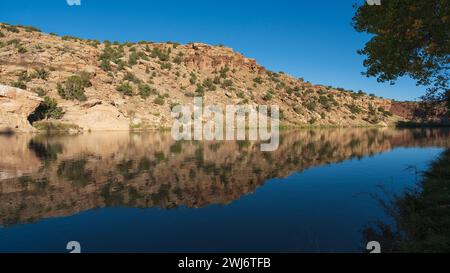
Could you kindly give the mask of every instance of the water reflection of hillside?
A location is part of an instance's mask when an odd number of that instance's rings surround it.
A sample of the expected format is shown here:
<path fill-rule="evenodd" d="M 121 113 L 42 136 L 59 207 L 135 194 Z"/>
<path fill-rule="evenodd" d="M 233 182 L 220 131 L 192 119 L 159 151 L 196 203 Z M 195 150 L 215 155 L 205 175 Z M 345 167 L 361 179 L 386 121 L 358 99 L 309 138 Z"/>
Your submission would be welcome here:
<path fill-rule="evenodd" d="M 173 208 L 178 206 L 201 207 L 211 204 L 226 204 L 238 199 L 242 196 L 253 192 L 267 180 L 276 177 L 285 177 L 297 171 L 320 165 L 333 163 L 356 157 L 363 157 L 398 147 L 431 146 L 450 146 L 450 133 L 445 130 L 338 129 L 288 132 L 282 134 L 279 150 L 269 153 L 261 152 L 257 142 L 174 142 L 169 133 L 142 134 L 113 133 L 50 137 L 26 135 L 0 136 L 0 222 L 2 226 L 34 221 L 45 218 L 71 215 L 93 208 L 113 206 L 124 206 L 145 208 L 152 207 Z"/>

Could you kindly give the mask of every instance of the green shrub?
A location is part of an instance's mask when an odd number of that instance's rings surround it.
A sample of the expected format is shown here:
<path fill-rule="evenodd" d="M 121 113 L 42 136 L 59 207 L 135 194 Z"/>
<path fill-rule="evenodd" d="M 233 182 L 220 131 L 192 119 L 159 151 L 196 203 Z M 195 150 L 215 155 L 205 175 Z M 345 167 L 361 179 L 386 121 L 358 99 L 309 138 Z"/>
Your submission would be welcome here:
<path fill-rule="evenodd" d="M 161 69 L 165 70 L 163 69 L 171 70 L 172 66 L 172 64 L 168 62 L 164 62 L 160 64 Z"/>
<path fill-rule="evenodd" d="M 127 72 L 127 75 L 126 73 L 123 79 L 125 81 L 129 81 L 134 83 L 137 84 L 141 83 L 142 81 L 138 78 L 132 73 L 131 72 Z"/>
<path fill-rule="evenodd" d="M 128 64 L 129 66 L 133 66 L 137 64 L 139 59 L 139 55 L 135 52 L 132 52 L 129 57 Z"/>
<path fill-rule="evenodd" d="M 227 79 L 222 82 L 222 87 L 224 88 L 228 88 L 233 86 L 233 82 L 231 80 Z"/>
<path fill-rule="evenodd" d="M 263 82 L 262 78 L 260 77 L 256 77 L 256 79 L 255 77 L 253 81 L 257 84 L 262 84 Z"/>
<path fill-rule="evenodd" d="M 17 47 L 20 45 L 20 39 L 14 38 L 16 39 L 12 39 L 6 42 L 8 43 L 5 44 L 9 45 L 13 45 Z"/>
<path fill-rule="evenodd" d="M 72 100 L 86 101 L 87 98 L 85 94 L 85 88 L 92 86 L 90 81 L 90 77 L 88 73 L 83 72 L 78 75 L 74 75 L 69 77 L 64 84 L 58 83 L 57 88 L 58 93 L 63 99 Z"/>
<path fill-rule="evenodd" d="M 153 48 L 151 57 L 152 56 L 153 58 L 157 58 L 161 61 L 164 62 L 169 61 L 170 57 L 168 53 L 164 52 L 161 50 L 157 48 Z"/>
<path fill-rule="evenodd" d="M 317 106 L 316 102 L 314 101 L 309 101 L 305 103 L 304 102 L 304 107 L 310 111 L 313 112 L 316 110 Z"/>
<path fill-rule="evenodd" d="M 13 82 L 11 84 L 12 87 L 23 89 L 26 90 L 27 88 L 27 87 L 26 83 L 20 80 Z"/>
<path fill-rule="evenodd" d="M 4 33 L 0 31 L 0 38 L 1 38 L 5 37 Z"/>
<path fill-rule="evenodd" d="M 391 116 L 393 115 L 392 112 L 391 112 L 388 110 L 387 110 L 380 106 L 378 109 L 378 111 L 382 113 L 383 115 L 387 116 Z"/>
<path fill-rule="evenodd" d="M 155 94 L 157 93 L 156 89 L 151 88 L 149 85 L 145 84 L 140 84 L 138 87 L 139 93 L 142 98 L 148 98 L 150 95 Z"/>
<path fill-rule="evenodd" d="M 47 80 L 50 74 L 51 73 L 43 68 L 40 68 L 36 70 L 33 75 L 34 78 L 38 78 L 43 80 Z"/>
<path fill-rule="evenodd" d="M 27 71 L 23 71 L 19 74 L 18 81 L 28 82 L 31 81 L 33 77 L 27 74 L 29 73 Z"/>
<path fill-rule="evenodd" d="M 205 87 L 204 89 L 203 85 L 198 84 L 197 87 L 196 92 L 195 90 L 196 95 L 201 96 L 203 96 L 205 92 Z"/>
<path fill-rule="evenodd" d="M 111 67 L 110 62 L 112 62 L 118 65 L 119 65 L 119 69 L 122 69 L 124 65 L 122 60 L 120 59 L 124 56 L 124 52 L 122 47 L 119 47 L 115 48 L 107 44 L 104 49 L 103 53 L 99 56 L 99 60 L 101 61 L 101 68 L 106 71 L 110 71 Z"/>
<path fill-rule="evenodd" d="M 361 109 L 356 105 L 354 104 L 350 104 L 352 105 L 347 105 L 348 110 L 349 109 L 352 114 L 356 114 L 361 113 Z"/>
<path fill-rule="evenodd" d="M 293 107 L 294 112 L 295 112 L 300 115 L 303 114 L 303 110 L 301 106 L 297 105 Z"/>
<path fill-rule="evenodd" d="M 155 98 L 154 103 L 158 105 L 164 105 L 165 103 L 165 101 L 164 97 L 158 96 L 159 97 Z"/>
<path fill-rule="evenodd" d="M 44 121 L 38 121 L 33 123 L 33 126 L 37 129 L 41 131 L 45 131 L 50 134 L 53 133 L 61 133 L 68 132 L 71 130 L 80 130 L 79 126 L 72 124 L 58 122 Z"/>
<path fill-rule="evenodd" d="M 4 27 L 7 31 L 15 33 L 19 33 L 19 29 L 15 26 L 9 25 L 5 25 Z"/>
<path fill-rule="evenodd" d="M 224 67 L 219 71 L 220 77 L 224 79 L 227 78 L 227 73 L 228 73 L 230 69 L 226 66 Z"/>
<path fill-rule="evenodd" d="M 268 101 L 272 100 L 273 98 L 273 94 L 272 96 L 271 92 L 267 92 L 262 98 L 263 100 Z"/>
<path fill-rule="evenodd" d="M 192 76 L 190 78 L 190 82 L 192 85 L 196 83 L 197 79 L 197 76 L 192 72 L 190 76 Z"/>
<path fill-rule="evenodd" d="M 58 107 L 58 104 L 56 100 L 52 98 L 50 98 L 46 96 L 43 101 L 38 107 L 31 118 L 31 120 L 29 119 L 32 122 L 40 120 L 52 118 L 53 119 L 61 119 L 64 114 L 64 113 L 61 107 Z"/>
<path fill-rule="evenodd" d="M 332 105 L 330 100 L 328 96 L 321 95 L 319 98 L 319 103 L 323 105 L 322 106 L 328 111 L 331 111 L 332 109 Z"/>
<path fill-rule="evenodd" d="M 19 46 L 18 48 L 18 52 L 19 54 L 23 54 L 27 53 L 28 50 L 22 46 Z"/>
<path fill-rule="evenodd" d="M 179 56 L 176 56 L 173 60 L 174 63 L 179 65 L 180 64 L 181 64 L 183 60 L 181 56 L 177 55 Z"/>
<path fill-rule="evenodd" d="M 38 87 L 34 89 L 33 92 L 35 92 L 38 96 L 43 97 L 47 94 L 47 91 L 45 90 L 41 87 Z"/>
<path fill-rule="evenodd" d="M 211 91 L 215 91 L 217 88 L 211 79 L 207 78 L 209 79 L 205 79 L 202 85 L 208 90 Z"/>
<path fill-rule="evenodd" d="M 18 27 L 20 27 L 24 29 L 25 29 L 26 32 L 41 32 L 41 30 L 37 28 L 32 26 L 28 26 L 18 25 Z"/>
<path fill-rule="evenodd" d="M 133 87 L 128 83 L 123 83 L 116 87 L 116 90 L 122 93 L 127 96 L 132 96 L 133 94 Z"/>

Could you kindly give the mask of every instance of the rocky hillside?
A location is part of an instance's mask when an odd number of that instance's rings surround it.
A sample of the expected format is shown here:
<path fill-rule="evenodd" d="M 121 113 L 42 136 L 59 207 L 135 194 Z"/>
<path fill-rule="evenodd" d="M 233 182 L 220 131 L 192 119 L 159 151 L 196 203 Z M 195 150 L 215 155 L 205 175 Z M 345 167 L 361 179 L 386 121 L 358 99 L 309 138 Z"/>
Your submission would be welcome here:
<path fill-rule="evenodd" d="M 0 24 L 0 82 L 3 92 L 0 96 L 0 130 L 5 129 L 28 131 L 31 127 L 23 124 L 31 121 L 38 128 L 42 126 L 42 120 L 51 120 L 85 130 L 122 130 L 166 127 L 172 124 L 170 113 L 171 107 L 178 104 L 192 104 L 194 96 L 203 96 L 205 104 L 228 105 L 233 104 L 279 105 L 283 123 L 287 126 L 355 126 L 386 125 L 398 119 L 390 113 L 391 101 L 363 93 L 312 84 L 280 72 L 272 72 L 257 64 L 255 60 L 247 58 L 227 47 L 193 43 L 189 44 L 140 42 L 136 43 L 99 42 L 94 40 L 85 40 L 67 36 L 59 37 L 53 34 L 45 34 L 34 28 Z M 41 104 L 30 110 L 34 102 L 16 101 L 15 96 L 18 92 L 34 101 L 36 96 L 41 97 Z M 8 111 L 4 109 L 5 104 L 14 106 Z"/>

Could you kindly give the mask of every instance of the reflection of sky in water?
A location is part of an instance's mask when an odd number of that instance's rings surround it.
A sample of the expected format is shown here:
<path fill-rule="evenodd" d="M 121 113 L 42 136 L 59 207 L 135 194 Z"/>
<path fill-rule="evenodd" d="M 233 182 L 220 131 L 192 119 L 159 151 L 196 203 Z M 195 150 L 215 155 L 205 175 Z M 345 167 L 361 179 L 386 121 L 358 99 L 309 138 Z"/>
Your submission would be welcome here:
<path fill-rule="evenodd" d="M 383 194 L 379 187 L 381 184 L 389 192 L 400 193 L 407 187 L 413 187 L 416 179 L 415 171 L 407 170 L 408 166 L 414 166 L 421 170 L 425 170 L 430 162 L 442 152 L 444 148 L 396 148 L 374 151 L 374 156 L 364 156 L 326 165 L 319 164 L 300 173 L 293 170 L 287 178 L 273 178 L 256 187 L 256 191 L 243 192 L 239 197 L 229 201 L 227 205 L 207 204 L 202 208 L 189 208 L 183 207 L 170 209 L 151 208 L 126 208 L 123 204 L 116 208 L 89 209 L 55 215 L 51 218 L 39 219 L 33 224 L 18 224 L 0 229 L 0 251 L 48 251 L 65 252 L 65 245 L 68 241 L 77 240 L 82 244 L 83 251 L 104 251 L 197 252 L 244 251 L 257 252 L 272 251 L 276 252 L 307 251 L 359 251 L 361 244 L 361 231 L 365 225 L 377 220 L 386 220 L 383 210 L 370 194 Z M 170 144 L 165 150 L 172 150 L 172 154 L 166 155 L 161 160 L 170 162 L 176 154 L 187 152 L 191 147 L 187 145 L 182 151 Z M 277 158 L 272 158 L 272 165 L 278 164 Z M 206 155 L 201 158 L 206 162 L 211 159 Z M 316 148 L 324 147 L 318 142 Z M 328 153 L 331 162 L 333 153 Z M 241 153 L 250 158 L 251 154 Z M 239 172 L 233 176 L 243 176 Z M 80 185 L 85 188 L 93 185 Z M 250 161 L 242 160 L 244 165 Z M 175 169 L 171 172 L 182 172 Z M 63 148 L 63 154 L 68 152 Z"/>

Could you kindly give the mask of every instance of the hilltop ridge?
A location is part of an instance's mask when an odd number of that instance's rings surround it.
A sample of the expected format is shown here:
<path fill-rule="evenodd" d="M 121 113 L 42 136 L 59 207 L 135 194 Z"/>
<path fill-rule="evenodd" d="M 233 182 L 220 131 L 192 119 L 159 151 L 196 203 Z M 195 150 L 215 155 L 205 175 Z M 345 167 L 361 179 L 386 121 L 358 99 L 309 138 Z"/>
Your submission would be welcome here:
<path fill-rule="evenodd" d="M 143 42 L 134 43 L 102 42 L 43 33 L 33 27 L 13 26 L 0 23 L 0 82 L 3 92 L 0 96 L 0 106 L 16 104 L 13 110 L 6 111 L 1 106 L 0 130 L 8 128 L 15 130 L 28 131 L 33 127 L 23 125 L 24 119 L 38 127 L 45 120 L 66 124 L 82 130 L 112 130 L 145 129 L 167 127 L 172 123 L 170 112 L 172 106 L 180 104 L 192 104 L 194 96 L 203 96 L 205 104 L 279 105 L 281 113 L 281 124 L 288 126 L 386 126 L 400 119 L 390 112 L 392 101 L 367 94 L 362 91 L 356 92 L 328 86 L 316 85 L 280 72 L 269 71 L 252 59 L 246 57 L 225 46 L 213 46 L 201 43 L 180 44 L 172 42 L 162 43 Z M 16 97 L 19 90 L 25 97 L 22 102 L 17 102 Z M 34 97 L 34 103 L 26 103 L 28 97 Z M 34 107 L 23 107 L 22 103 Z M 36 104 L 36 94 L 40 98 Z"/>

